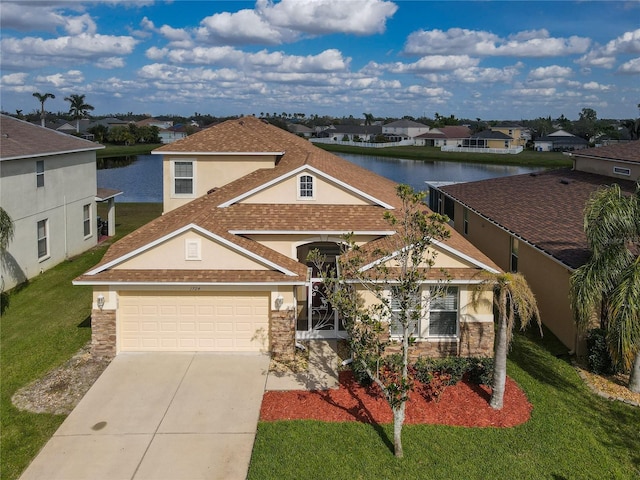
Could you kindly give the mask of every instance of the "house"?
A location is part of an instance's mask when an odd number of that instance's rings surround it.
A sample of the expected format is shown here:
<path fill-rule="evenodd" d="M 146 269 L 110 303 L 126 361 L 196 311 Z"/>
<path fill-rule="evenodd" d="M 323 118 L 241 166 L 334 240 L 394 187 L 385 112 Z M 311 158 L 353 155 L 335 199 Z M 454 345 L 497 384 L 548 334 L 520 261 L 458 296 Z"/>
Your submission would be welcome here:
<path fill-rule="evenodd" d="M 573 151 L 588 148 L 588 144 L 587 140 L 576 136 L 563 130 L 558 130 L 550 134 L 539 138 L 534 141 L 534 151 Z"/>
<path fill-rule="evenodd" d="M 428 132 L 415 137 L 415 142 L 416 146 L 425 146 L 440 147 L 449 145 L 458 146 L 462 146 L 464 139 L 471 137 L 471 130 L 466 126 L 443 126 L 445 127 L 432 128 Z"/>
<path fill-rule="evenodd" d="M 307 259 L 310 250 L 317 249 L 331 262 L 339 253 L 344 234 L 352 232 L 358 245 L 367 246 L 397 234 L 383 217 L 385 212 L 401 208 L 395 183 L 314 146 L 307 140 L 251 116 L 226 121 L 153 151 L 163 155 L 164 214 L 111 246 L 100 263 L 75 280 L 73 284 L 93 286 L 92 334 L 93 353 L 108 356 L 127 351 L 212 351 L 293 353 L 295 339 L 341 338 L 346 334 L 340 318 L 323 296 L 322 280 Z M 452 229 L 451 239 L 431 245 L 439 253 L 433 273 L 421 290 L 426 303 L 433 287 L 442 283 L 441 267 L 450 272 L 446 308 L 431 312 L 422 321 L 413 351 L 431 355 L 491 356 L 493 340 L 493 314 L 490 305 L 472 306 L 471 297 L 483 271 L 498 272 L 498 266 Z M 491 291 L 484 291 L 485 299 L 491 304 Z"/>
<path fill-rule="evenodd" d="M 428 132 L 431 128 L 429 126 L 407 119 L 402 119 L 383 125 L 382 128 L 382 134 L 387 137 L 391 141 L 400 141 L 409 139 L 413 139 L 418 136 Z"/>
<path fill-rule="evenodd" d="M 502 149 L 500 150 L 515 148 L 515 143 L 514 138 L 500 131 L 484 130 L 470 136 L 469 138 L 463 140 L 463 147 L 469 148 L 486 149 Z"/>
<path fill-rule="evenodd" d="M 522 147 L 526 146 L 527 140 L 531 138 L 529 130 L 518 124 L 514 123 L 502 123 L 497 125 L 489 127 L 492 132 L 499 132 L 511 138 L 512 140 L 508 148 L 518 147 Z"/>
<path fill-rule="evenodd" d="M 173 126 L 173 121 L 165 120 L 160 120 L 153 117 L 149 117 L 135 123 L 137 127 L 148 126 L 153 126 L 157 127 L 162 130 L 163 129 L 167 129 Z"/>
<path fill-rule="evenodd" d="M 316 135 L 317 138 L 329 138 L 338 142 L 343 141 L 347 141 L 351 142 L 355 141 L 370 142 L 374 142 L 377 136 L 382 135 L 382 127 L 379 125 L 331 125 L 331 126 L 323 130 Z"/>
<path fill-rule="evenodd" d="M 158 134 L 162 144 L 172 143 L 187 136 L 187 129 L 184 124 L 180 124 L 161 129 L 160 129 Z"/>
<path fill-rule="evenodd" d="M 96 205 L 96 152 L 104 146 L 7 116 L 0 115 L 0 204 L 14 222 L 14 236 L 0 260 L 2 271 L 2 288 L 9 289 L 35 276 L 68 258 L 81 253 L 95 246 L 98 239 Z"/>
<path fill-rule="evenodd" d="M 569 281 L 571 274 L 588 260 L 590 254 L 583 228 L 583 212 L 587 201 L 592 193 L 603 186 L 618 183 L 625 192 L 633 192 L 640 177 L 640 140 L 625 144 L 582 150 L 571 154 L 574 161 L 573 169 L 564 169 L 442 186 L 438 188 L 439 204 L 444 207 L 448 201 L 455 229 L 487 255 L 503 270 L 521 272 L 526 278 L 537 298 L 543 322 L 571 351 L 584 352 L 584 344 L 576 328 L 569 301 Z"/>
<path fill-rule="evenodd" d="M 287 127 L 289 131 L 295 134 L 306 138 L 310 138 L 313 134 L 314 130 L 302 124 L 292 123 L 288 123 Z"/>

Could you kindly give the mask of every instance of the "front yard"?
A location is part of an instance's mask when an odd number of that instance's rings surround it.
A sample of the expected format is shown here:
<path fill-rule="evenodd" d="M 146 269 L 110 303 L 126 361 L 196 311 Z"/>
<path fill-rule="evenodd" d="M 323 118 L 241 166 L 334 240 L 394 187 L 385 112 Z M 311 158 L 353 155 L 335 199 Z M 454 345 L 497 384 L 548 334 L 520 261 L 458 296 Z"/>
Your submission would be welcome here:
<path fill-rule="evenodd" d="M 517 381 L 534 406 L 531 421 L 514 428 L 468 428 L 410 424 L 404 428 L 405 459 L 399 461 L 392 456 L 391 425 L 372 425 L 357 423 L 326 423 L 314 421 L 263 422 L 259 424 L 249 475 L 250 480 L 316 478 L 320 479 L 419 478 L 509 479 L 522 478 L 579 479 L 631 479 L 640 477 L 640 408 L 604 400 L 591 393 L 565 358 L 556 358 L 563 348 L 547 333 L 543 342 L 517 334 L 510 357 L 509 375 Z M 0 342 L 0 360 L 2 369 L 0 402 L 1 452 L 0 477 L 8 480 L 17 478 L 62 422 L 63 415 L 33 414 L 17 410 L 10 402 L 14 392 L 72 357 L 90 338 L 89 322 L 91 289 L 71 286 L 71 280 L 98 262 L 107 247 L 103 245 L 34 278 L 24 289 L 12 293 L 1 321 Z M 161 204 L 117 204 L 117 236 L 123 235 L 161 214 Z"/>

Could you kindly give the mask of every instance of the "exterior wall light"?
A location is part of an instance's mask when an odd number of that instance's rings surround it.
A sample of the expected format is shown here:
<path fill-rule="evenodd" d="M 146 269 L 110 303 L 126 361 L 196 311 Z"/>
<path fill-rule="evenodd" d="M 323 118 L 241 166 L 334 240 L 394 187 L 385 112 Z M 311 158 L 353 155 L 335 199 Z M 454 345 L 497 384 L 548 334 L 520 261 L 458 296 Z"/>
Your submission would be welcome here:
<path fill-rule="evenodd" d="M 98 308 L 102 311 L 105 304 L 105 299 L 104 295 L 100 294 L 97 297 L 96 301 Z"/>
<path fill-rule="evenodd" d="M 282 295 L 278 295 L 275 300 L 275 306 L 277 310 L 280 310 L 281 306 L 282 307 L 284 299 Z"/>

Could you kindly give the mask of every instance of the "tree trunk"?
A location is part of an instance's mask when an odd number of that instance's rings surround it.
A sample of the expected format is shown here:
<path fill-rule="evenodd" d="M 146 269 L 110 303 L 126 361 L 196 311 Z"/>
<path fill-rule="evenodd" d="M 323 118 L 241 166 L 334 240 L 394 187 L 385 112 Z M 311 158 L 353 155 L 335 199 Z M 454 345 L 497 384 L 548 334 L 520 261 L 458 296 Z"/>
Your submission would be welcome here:
<path fill-rule="evenodd" d="M 500 300 L 502 312 L 499 314 L 497 334 L 495 339 L 494 360 L 494 366 L 492 391 L 492 395 L 490 401 L 490 406 L 494 409 L 502 409 L 506 378 L 507 348 L 508 350 L 507 339 L 508 334 L 507 329 L 506 310 L 506 303 L 507 301 L 506 292 L 500 291 Z"/>
<path fill-rule="evenodd" d="M 402 431 L 402 427 L 405 419 L 405 414 L 406 402 L 402 402 L 398 407 L 392 409 L 393 413 L 394 421 L 393 433 L 394 439 L 394 453 L 395 457 L 399 458 L 403 458 L 403 451 L 401 435 Z"/>
<path fill-rule="evenodd" d="M 636 393 L 640 393 L 640 350 L 636 355 L 632 365 L 629 381 L 629 390 Z"/>

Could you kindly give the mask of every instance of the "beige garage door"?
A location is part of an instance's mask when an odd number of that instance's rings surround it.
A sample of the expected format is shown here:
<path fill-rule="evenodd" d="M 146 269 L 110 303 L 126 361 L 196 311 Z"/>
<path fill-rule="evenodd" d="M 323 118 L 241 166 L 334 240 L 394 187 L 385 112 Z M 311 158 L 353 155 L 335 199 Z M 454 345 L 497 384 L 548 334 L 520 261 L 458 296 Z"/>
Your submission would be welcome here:
<path fill-rule="evenodd" d="M 207 292 L 177 292 L 160 295 L 144 292 L 121 292 L 119 300 L 118 327 L 119 351 L 258 351 L 267 347 L 268 324 L 268 296 L 236 292 L 221 293 Z"/>

